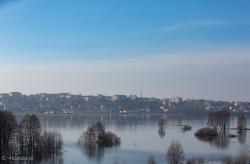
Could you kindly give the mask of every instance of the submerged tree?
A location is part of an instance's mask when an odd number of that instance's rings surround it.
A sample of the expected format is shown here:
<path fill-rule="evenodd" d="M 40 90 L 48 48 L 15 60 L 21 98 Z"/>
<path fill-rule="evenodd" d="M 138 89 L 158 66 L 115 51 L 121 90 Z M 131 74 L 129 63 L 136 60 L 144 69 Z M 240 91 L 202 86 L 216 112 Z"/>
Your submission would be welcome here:
<path fill-rule="evenodd" d="M 161 118 L 158 123 L 159 128 L 163 128 L 166 124 L 166 120 L 162 118 Z"/>
<path fill-rule="evenodd" d="M 104 147 L 110 147 L 119 145 L 121 141 L 120 142 L 120 138 L 115 135 L 114 133 L 110 132 L 106 132 L 104 127 L 101 122 L 96 122 L 98 123 L 91 125 L 93 126 L 88 127 L 87 131 L 82 133 L 82 134 L 78 140 L 78 144 L 79 144 L 81 149 L 89 159 L 96 159 L 99 161 L 101 160 L 104 154 Z"/>
<path fill-rule="evenodd" d="M 218 136 L 218 134 L 216 130 L 208 127 L 204 127 L 206 128 L 202 128 L 198 130 L 195 134 L 196 137 L 203 140 L 203 139 L 206 140 L 212 140 Z"/>
<path fill-rule="evenodd" d="M 230 122 L 230 113 L 226 110 L 221 110 L 217 111 L 209 113 L 208 118 L 208 125 L 212 127 L 211 128 L 209 127 L 203 128 L 199 130 L 195 133 L 195 136 L 199 139 L 203 141 L 208 142 L 212 145 L 216 146 L 217 148 L 224 149 L 228 147 L 230 141 L 228 137 L 229 128 Z"/>
<path fill-rule="evenodd" d="M 19 129 L 20 135 L 20 140 L 22 150 L 21 154 L 28 155 L 26 156 L 31 156 L 37 154 L 39 154 L 39 148 L 41 131 L 41 127 L 40 122 L 37 116 L 33 114 L 33 115 L 26 114 L 20 124 L 20 131 Z"/>
<path fill-rule="evenodd" d="M 161 138 L 163 138 L 164 137 L 166 133 L 165 129 L 166 121 L 164 118 L 161 118 L 158 123 L 158 128 L 159 126 L 158 133 Z"/>
<path fill-rule="evenodd" d="M 84 145 L 94 147 L 107 147 L 116 146 L 120 144 L 120 138 L 115 135 L 114 133 L 110 132 L 106 132 L 104 127 L 101 122 L 97 122 L 97 123 L 89 127 L 86 132 L 83 132 L 83 133 L 80 137 L 78 141 L 81 145 Z"/>
<path fill-rule="evenodd" d="M 184 154 L 183 149 L 180 143 L 178 142 L 172 142 L 168 150 L 167 155 L 167 159 L 169 164 L 179 164 L 183 163 L 184 158 Z"/>
<path fill-rule="evenodd" d="M 17 123 L 15 117 L 12 113 L 8 112 L 0 112 L 0 156 L 20 156 L 33 157 L 34 160 L 39 161 L 43 159 L 54 158 L 60 155 L 62 151 L 62 144 L 63 146 L 62 138 L 60 134 L 55 132 L 44 132 L 43 136 L 42 133 L 40 122 L 37 116 L 28 114 L 23 117 L 23 119 L 19 125 Z"/>
<path fill-rule="evenodd" d="M 62 154 L 63 142 L 62 137 L 59 133 L 55 132 L 44 132 L 42 136 L 41 135 L 42 148 L 41 146 L 42 157 L 46 159 L 51 158 L 55 158 L 61 155 Z"/>
<path fill-rule="evenodd" d="M 10 155 L 15 153 L 16 149 L 16 145 L 17 139 L 16 135 L 17 131 L 16 132 L 17 127 L 17 123 L 15 118 L 11 112 L 4 112 L 0 111 L 0 156 L 6 155 Z"/>
<path fill-rule="evenodd" d="M 221 132 L 225 133 L 228 128 L 229 128 L 230 122 L 230 113 L 226 110 L 220 110 L 218 111 L 209 113 L 208 118 L 208 125 L 211 126 L 218 131 Z"/>

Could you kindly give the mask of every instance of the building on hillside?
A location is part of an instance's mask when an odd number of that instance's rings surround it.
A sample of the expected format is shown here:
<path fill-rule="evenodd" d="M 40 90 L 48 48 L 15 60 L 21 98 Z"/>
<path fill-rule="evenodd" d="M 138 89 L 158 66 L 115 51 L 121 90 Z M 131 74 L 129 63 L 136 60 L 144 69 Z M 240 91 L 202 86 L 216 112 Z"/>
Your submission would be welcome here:
<path fill-rule="evenodd" d="M 128 99 L 127 98 L 127 96 L 125 95 L 116 95 L 112 96 L 112 101 L 120 101 Z"/>
<path fill-rule="evenodd" d="M 171 100 L 172 103 L 176 103 L 177 104 L 182 102 L 182 98 L 177 96 L 178 97 L 172 97 Z"/>
<path fill-rule="evenodd" d="M 137 98 L 137 96 L 135 95 L 131 95 L 130 94 L 129 99 L 134 100 L 138 99 Z"/>

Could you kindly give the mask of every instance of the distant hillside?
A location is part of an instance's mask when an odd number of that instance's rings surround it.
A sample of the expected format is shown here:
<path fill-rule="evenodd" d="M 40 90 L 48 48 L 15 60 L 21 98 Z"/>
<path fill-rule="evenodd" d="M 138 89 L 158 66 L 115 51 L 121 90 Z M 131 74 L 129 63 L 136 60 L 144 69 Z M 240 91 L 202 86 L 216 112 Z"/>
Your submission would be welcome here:
<path fill-rule="evenodd" d="M 91 96 L 75 95 L 67 93 L 63 93 L 53 94 L 44 93 L 29 95 L 24 95 L 18 92 L 12 92 L 10 93 L 0 94 L 0 110 L 6 110 L 16 112 L 33 112 L 44 113 L 48 114 L 59 113 L 71 113 L 94 112 L 101 112 L 124 113 L 122 114 L 134 112 L 139 113 L 164 113 L 185 114 L 189 114 L 198 113 L 200 114 L 222 109 L 225 109 L 235 113 L 239 112 L 243 112 L 247 113 L 250 112 L 250 102 L 232 102 L 222 101 L 202 100 L 198 100 L 188 99 L 184 100 L 180 97 L 175 97 L 168 99 L 147 98 L 143 97 L 138 97 L 135 95 L 125 96 L 127 95 L 121 95 L 107 96 L 101 95 Z"/>

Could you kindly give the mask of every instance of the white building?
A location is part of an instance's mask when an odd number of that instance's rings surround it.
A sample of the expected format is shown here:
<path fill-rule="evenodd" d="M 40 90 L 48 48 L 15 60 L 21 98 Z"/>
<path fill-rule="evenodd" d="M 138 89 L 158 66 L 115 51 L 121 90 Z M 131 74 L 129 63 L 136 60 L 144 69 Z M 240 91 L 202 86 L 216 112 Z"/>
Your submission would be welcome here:
<path fill-rule="evenodd" d="M 171 100 L 172 103 L 177 103 L 177 104 L 181 102 L 182 102 L 182 98 L 177 96 L 178 97 L 172 97 Z"/>
<path fill-rule="evenodd" d="M 112 101 L 122 100 L 126 100 L 127 98 L 127 96 L 125 95 L 116 95 L 112 96 Z"/>

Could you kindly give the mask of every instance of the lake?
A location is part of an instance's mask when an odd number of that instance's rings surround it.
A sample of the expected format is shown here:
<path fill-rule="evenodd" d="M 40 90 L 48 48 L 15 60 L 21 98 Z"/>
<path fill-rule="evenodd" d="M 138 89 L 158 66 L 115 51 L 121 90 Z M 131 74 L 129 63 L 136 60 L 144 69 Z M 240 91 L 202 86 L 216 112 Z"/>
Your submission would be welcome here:
<path fill-rule="evenodd" d="M 54 130 L 62 134 L 64 142 L 64 151 L 63 160 L 65 164 L 130 164 L 147 163 L 149 158 L 152 157 L 160 164 L 166 163 L 166 154 L 171 142 L 176 141 L 180 142 L 184 151 L 185 159 L 196 158 L 203 158 L 210 161 L 216 162 L 226 155 L 236 156 L 242 148 L 250 144 L 249 131 L 235 138 L 224 137 L 214 142 L 205 142 L 197 139 L 194 134 L 198 129 L 206 126 L 206 117 L 202 116 L 158 115 L 144 115 L 140 116 L 136 115 L 117 115 L 113 116 L 107 115 L 103 116 L 97 115 L 59 115 L 39 116 L 43 128 L 49 131 L 53 131 Z M 105 126 L 106 130 L 113 132 L 121 138 L 121 144 L 119 147 L 99 149 L 100 150 L 87 150 L 81 147 L 76 143 L 81 134 L 90 126 L 100 120 Z M 166 126 L 163 130 L 159 129 L 158 122 L 161 118 L 165 118 L 167 122 Z M 192 130 L 184 132 L 180 125 L 187 125 L 192 125 Z M 236 127 L 237 119 L 236 117 L 232 117 L 230 123 L 230 127 Z M 237 134 L 237 131 L 231 129 L 230 134 Z M 250 125 L 249 120 L 246 124 Z"/>

